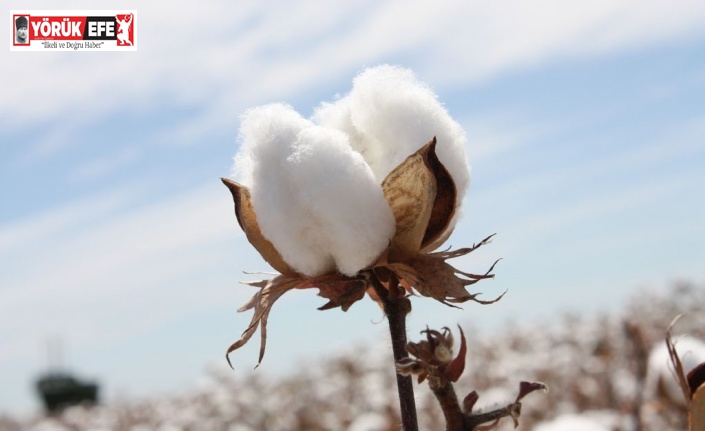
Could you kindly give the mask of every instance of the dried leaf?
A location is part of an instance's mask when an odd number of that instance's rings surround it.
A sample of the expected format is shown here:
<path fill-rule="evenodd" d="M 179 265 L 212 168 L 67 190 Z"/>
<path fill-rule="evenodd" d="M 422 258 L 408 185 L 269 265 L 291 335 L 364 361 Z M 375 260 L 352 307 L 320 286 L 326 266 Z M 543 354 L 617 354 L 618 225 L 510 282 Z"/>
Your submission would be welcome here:
<path fill-rule="evenodd" d="M 679 315 L 671 322 L 668 328 L 665 341 L 670 358 L 673 366 L 676 379 L 685 399 L 686 405 L 689 405 L 691 398 L 691 392 L 682 363 L 678 355 L 673 341 L 671 332 L 673 327 L 682 316 L 683 315 Z"/>
<path fill-rule="evenodd" d="M 318 309 L 323 310 L 339 307 L 346 312 L 352 304 L 363 298 L 368 287 L 366 279 L 344 277 L 339 274 L 333 274 L 335 275 L 314 278 L 308 280 L 304 283 L 298 286 L 299 289 L 308 288 L 319 288 L 318 295 L 330 301 Z"/>
<path fill-rule="evenodd" d="M 466 291 L 466 287 L 475 283 L 481 279 L 490 278 L 495 277 L 489 273 L 494 266 L 485 274 L 480 276 L 464 273 L 445 262 L 445 257 L 432 255 L 418 255 L 407 264 L 417 273 L 418 283 L 412 283 L 415 289 L 421 294 L 425 296 L 429 296 L 443 302 L 448 301 L 458 303 L 475 299 L 476 295 L 472 295 Z M 457 276 L 462 275 L 468 277 L 468 279 Z"/>
<path fill-rule="evenodd" d="M 296 288 L 301 279 L 279 276 L 273 279 L 244 283 L 261 288 L 243 307 L 237 310 L 243 312 L 254 308 L 254 314 L 248 327 L 243 333 L 240 339 L 231 345 L 226 352 L 226 358 L 232 369 L 232 364 L 229 357 L 230 353 L 246 344 L 259 326 L 261 329 L 261 341 L 258 365 L 262 360 L 265 352 L 266 342 L 266 326 L 269 313 L 274 302 L 286 292 Z"/>
<path fill-rule="evenodd" d="M 461 341 L 460 348 L 458 354 L 454 360 L 450 362 L 445 371 L 445 377 L 456 383 L 464 371 L 466 360 L 466 355 L 467 351 L 466 340 L 462 329 L 459 325 L 458 327 L 460 331 Z"/>
<path fill-rule="evenodd" d="M 448 256 L 455 257 L 459 254 L 452 252 L 444 252 L 427 255 L 418 255 L 406 263 L 387 263 L 382 265 L 393 272 L 398 278 L 401 286 L 411 294 L 415 291 L 424 296 L 431 297 L 449 306 L 456 307 L 450 303 L 461 303 L 472 300 L 481 304 L 491 304 L 500 300 L 506 292 L 494 299 L 486 301 L 478 299 L 478 294 L 470 294 L 465 288 L 481 280 L 495 277 L 491 272 L 499 260 L 494 263 L 485 274 L 471 274 L 458 270 L 445 262 Z M 462 279 L 459 275 L 466 277 Z"/>
<path fill-rule="evenodd" d="M 476 390 L 471 392 L 464 398 L 463 403 L 463 412 L 467 414 L 471 414 L 474 406 L 478 400 L 479 399 L 479 395 Z"/>
<path fill-rule="evenodd" d="M 423 284 L 423 281 L 413 267 L 403 263 L 389 263 L 385 264 L 385 268 L 393 271 L 400 281 L 400 284 L 410 293 L 412 294 L 417 285 Z"/>
<path fill-rule="evenodd" d="M 221 178 L 222 182 L 226 185 L 231 192 L 235 205 L 235 212 L 238 223 L 246 235 L 248 240 L 268 263 L 275 269 L 284 275 L 295 277 L 297 274 L 283 259 L 272 243 L 264 237 L 259 227 L 255 210 L 252 204 L 249 190 L 245 186 L 226 178 Z"/>
<path fill-rule="evenodd" d="M 242 283 L 254 286 L 260 289 L 249 301 L 238 310 L 240 313 L 254 308 L 254 314 L 248 327 L 239 340 L 231 345 L 225 355 L 231 365 L 228 355 L 248 342 L 259 326 L 261 333 L 261 345 L 258 365 L 263 359 L 266 343 L 266 326 L 269 312 L 273 304 L 281 295 L 290 290 L 315 288 L 319 289 L 319 295 L 330 300 L 318 310 L 340 307 L 345 311 L 354 303 L 363 298 L 368 288 L 367 279 L 363 277 L 352 278 L 336 273 L 313 278 L 292 277 L 280 275 L 270 280 L 262 280 Z"/>
<path fill-rule="evenodd" d="M 521 381 L 520 384 L 520 388 L 519 393 L 516 398 L 515 403 L 517 403 L 526 396 L 531 393 L 540 390 L 546 392 L 548 391 L 548 387 L 544 384 L 540 382 L 529 382 Z"/>
<path fill-rule="evenodd" d="M 492 238 L 497 234 L 492 234 L 485 238 L 477 244 L 473 244 L 473 246 L 459 249 L 451 251 L 445 251 L 441 252 L 431 253 L 429 254 L 447 259 L 458 257 L 468 254 L 478 249 L 483 246 L 492 242 Z"/>
<path fill-rule="evenodd" d="M 427 159 L 435 146 L 435 140 L 430 142 L 413 154 L 388 174 L 382 184 L 384 195 L 392 210 L 396 223 L 396 232 L 390 247 L 392 259 L 408 259 L 415 255 L 421 248 L 432 213 L 437 192 L 437 186 L 435 177 L 429 166 Z"/>
<path fill-rule="evenodd" d="M 508 417 L 512 418 L 515 429 L 519 424 L 519 419 L 521 412 L 521 399 L 533 392 L 539 390 L 548 391 L 547 387 L 542 383 L 534 382 L 521 382 L 519 392 L 515 401 L 507 406 L 483 413 L 473 414 L 468 414 L 466 417 L 468 428 L 476 431 L 481 430 L 494 430 L 498 425 L 501 418 Z M 471 408 L 474 403 L 471 397 Z M 487 425 L 481 425 L 481 424 L 490 423 Z"/>

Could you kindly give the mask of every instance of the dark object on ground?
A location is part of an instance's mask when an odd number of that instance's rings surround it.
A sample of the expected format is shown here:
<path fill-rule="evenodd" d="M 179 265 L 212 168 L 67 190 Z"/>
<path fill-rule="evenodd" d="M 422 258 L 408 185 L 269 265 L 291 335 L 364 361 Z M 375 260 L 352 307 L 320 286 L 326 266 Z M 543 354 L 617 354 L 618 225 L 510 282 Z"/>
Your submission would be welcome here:
<path fill-rule="evenodd" d="M 95 404 L 98 402 L 98 388 L 97 384 L 90 382 L 81 382 L 69 374 L 53 372 L 42 376 L 38 379 L 36 386 L 45 407 L 48 412 L 55 412 L 60 410 L 65 407 L 84 403 Z"/>

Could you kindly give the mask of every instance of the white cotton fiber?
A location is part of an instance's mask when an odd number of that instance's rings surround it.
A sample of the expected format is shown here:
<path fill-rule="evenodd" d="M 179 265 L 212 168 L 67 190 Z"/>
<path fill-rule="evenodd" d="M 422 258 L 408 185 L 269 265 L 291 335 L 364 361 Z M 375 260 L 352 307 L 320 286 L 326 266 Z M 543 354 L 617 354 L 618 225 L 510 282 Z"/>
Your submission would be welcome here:
<path fill-rule="evenodd" d="M 418 81 L 411 70 L 393 66 L 385 65 L 366 69 L 354 79 L 351 92 L 334 103 L 324 103 L 315 112 L 314 121 L 323 126 L 336 128 L 348 133 L 353 148 L 364 156 L 380 184 L 388 174 L 406 158 L 436 136 L 438 157 L 454 178 L 458 191 L 459 201 L 463 198 L 469 184 L 469 168 L 465 152 L 466 136 L 460 125 L 453 120 L 429 87 Z"/>
<path fill-rule="evenodd" d="M 597 411 L 590 415 L 585 411 L 583 415 L 573 414 L 565 414 L 556 418 L 549 422 L 543 422 L 536 425 L 534 429 L 537 431 L 608 431 L 616 428 L 618 424 L 618 419 L 612 412 L 601 412 Z"/>
<path fill-rule="evenodd" d="M 660 343 L 650 351 L 648 362 L 648 369 L 645 387 L 646 395 L 654 397 L 661 389 L 670 400 L 680 404 L 685 401 L 678 383 L 677 379 L 672 370 L 673 365 L 667 347 L 665 343 Z M 684 336 L 675 338 L 675 347 L 684 369 L 685 373 L 689 372 L 701 363 L 705 361 L 705 342 L 693 337 L 687 336 Z"/>
<path fill-rule="evenodd" d="M 337 270 L 347 275 L 353 275 L 374 261 L 387 246 L 395 230 L 393 215 L 371 170 L 359 153 L 352 150 L 345 134 L 337 130 L 317 126 L 302 117 L 287 105 L 275 104 L 252 109 L 244 115 L 240 131 L 241 147 L 236 159 L 236 168 L 244 184 L 251 189 L 253 203 L 263 235 L 270 240 L 291 267 L 304 275 L 315 276 Z"/>
<path fill-rule="evenodd" d="M 348 275 L 353 275 L 373 262 L 388 245 L 395 232 L 394 217 L 383 195 L 381 184 L 387 174 L 436 135 L 437 139 L 437 154 L 455 180 L 460 204 L 469 184 L 469 168 L 466 160 L 464 131 L 449 115 L 432 91 L 416 79 L 411 71 L 393 66 L 381 66 L 366 70 L 354 79 L 351 92 L 336 102 L 320 105 L 311 121 L 302 117 L 288 105 L 272 104 L 248 110 L 243 117 L 240 133 L 241 147 L 236 159 L 236 171 L 241 182 L 251 189 L 253 203 L 263 235 L 270 240 L 288 264 L 303 275 L 314 276 L 337 270 Z M 452 229 L 458 216 L 458 210 L 451 224 Z"/>

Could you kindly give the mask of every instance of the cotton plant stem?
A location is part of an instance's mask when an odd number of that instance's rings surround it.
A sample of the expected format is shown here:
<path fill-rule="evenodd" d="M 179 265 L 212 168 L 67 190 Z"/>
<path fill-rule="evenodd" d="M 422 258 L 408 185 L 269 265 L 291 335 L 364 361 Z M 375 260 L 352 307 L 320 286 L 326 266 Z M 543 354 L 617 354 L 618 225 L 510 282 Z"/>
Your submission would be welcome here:
<path fill-rule="evenodd" d="M 382 303 L 389 325 L 395 364 L 402 359 L 408 357 L 408 353 L 406 350 L 407 339 L 406 334 L 406 317 L 412 308 L 409 299 L 403 295 L 396 298 L 391 298 L 388 291 L 377 278 L 376 275 L 372 275 L 372 282 L 376 292 Z M 411 376 L 402 376 L 397 373 L 396 376 L 399 399 L 402 424 L 404 431 L 418 431 L 418 422 L 417 418 L 413 385 Z"/>
<path fill-rule="evenodd" d="M 439 387 L 434 385 L 431 385 L 432 390 L 442 409 L 446 422 L 446 431 L 463 431 L 470 428 L 466 428 L 464 422 L 464 416 L 461 411 L 455 391 L 452 385 L 449 381 L 445 381 L 443 385 Z"/>
<path fill-rule="evenodd" d="M 390 301 L 386 311 L 389 324 L 395 362 L 409 356 L 405 347 L 407 343 L 406 336 L 406 315 L 410 307 L 408 298 L 404 297 Z M 404 431 L 418 431 L 418 427 L 414 393 L 412 377 L 396 374 L 397 384 L 400 402 L 400 407 L 403 427 Z"/>

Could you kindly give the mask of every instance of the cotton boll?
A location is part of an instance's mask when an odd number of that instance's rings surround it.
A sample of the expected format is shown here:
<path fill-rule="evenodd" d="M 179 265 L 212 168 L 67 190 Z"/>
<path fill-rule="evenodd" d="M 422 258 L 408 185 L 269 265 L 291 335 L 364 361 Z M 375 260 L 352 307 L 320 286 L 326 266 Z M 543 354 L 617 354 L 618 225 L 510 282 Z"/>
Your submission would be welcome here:
<path fill-rule="evenodd" d="M 236 166 L 244 184 L 249 187 L 262 234 L 269 240 L 293 269 L 307 276 L 314 276 L 337 270 L 352 276 L 373 261 L 386 247 L 395 230 L 393 215 L 370 169 L 361 157 L 350 148 L 347 138 L 342 132 L 315 126 L 286 105 L 269 105 L 246 112 L 242 122 L 241 133 L 242 146 L 236 158 Z"/>
<path fill-rule="evenodd" d="M 395 231 L 395 221 L 391 210 L 370 168 L 360 154 L 351 149 L 346 135 L 340 131 L 318 127 L 311 127 L 301 131 L 295 146 L 295 151 L 288 159 L 286 170 L 289 178 L 295 179 L 299 200 L 308 213 L 300 226 L 300 240 L 308 242 L 308 247 L 325 247 L 334 261 L 338 270 L 347 275 L 353 275 L 374 261 L 388 245 Z"/>
<path fill-rule="evenodd" d="M 334 104 L 324 102 L 319 106 L 314 115 L 314 120 L 321 124 L 343 131 L 349 136 L 349 143 L 354 150 L 363 156 L 366 162 L 371 168 L 380 185 L 386 176 L 384 159 L 388 156 L 388 150 L 382 145 L 369 145 L 370 139 L 360 132 L 352 123 L 351 104 L 352 100 L 349 96 L 338 101 Z"/>
<path fill-rule="evenodd" d="M 241 143 L 240 149 L 235 158 L 235 172 L 240 182 L 251 189 L 256 188 L 259 184 L 255 181 L 255 177 L 264 177 L 270 171 L 283 163 L 292 150 L 289 148 L 295 141 L 299 131 L 312 125 L 309 121 L 300 116 L 290 105 L 276 103 L 265 105 L 247 110 L 242 116 L 239 139 Z"/>
<path fill-rule="evenodd" d="M 334 268 L 334 262 L 325 247 L 309 247 L 307 242 L 301 242 L 301 236 L 314 238 L 317 232 L 302 232 L 301 225 L 308 213 L 297 198 L 296 179 L 287 178 L 285 170 L 287 159 L 294 151 L 293 147 L 300 131 L 313 125 L 288 105 L 272 104 L 248 110 L 243 117 L 240 131 L 241 147 L 236 159 L 236 170 L 244 184 L 250 189 L 252 202 L 255 209 L 262 234 L 271 242 L 290 266 L 297 271 L 309 275 L 324 273 Z"/>
<path fill-rule="evenodd" d="M 450 116 L 430 88 L 416 79 L 412 71 L 394 66 L 385 65 L 367 69 L 355 78 L 351 92 L 336 102 L 320 105 L 313 118 L 321 125 L 341 129 L 350 136 L 352 147 L 363 156 L 372 169 L 379 183 L 406 158 L 436 136 L 438 141 L 437 150 L 439 158 L 453 176 L 461 199 L 469 184 L 469 171 L 465 151 L 466 138 L 463 129 Z"/>
<path fill-rule="evenodd" d="M 416 79 L 412 71 L 394 66 L 384 65 L 365 70 L 354 79 L 351 93 L 333 103 L 324 103 L 315 112 L 313 120 L 324 126 L 336 128 L 343 131 L 349 135 L 351 146 L 365 158 L 380 184 L 391 171 L 435 136 L 437 140 L 436 151 L 440 160 L 449 171 L 455 182 L 459 205 L 461 204 L 470 182 L 470 174 L 465 151 L 466 137 L 462 127 L 452 119 L 430 88 Z M 446 235 L 452 231 L 462 211 L 457 209 L 446 231 Z"/>
<path fill-rule="evenodd" d="M 672 401 L 680 404 L 684 404 L 684 397 L 672 370 L 673 365 L 667 348 L 664 343 L 661 343 L 650 351 L 648 362 L 648 370 L 646 382 L 646 390 L 649 395 L 656 396 L 660 385 L 664 392 L 663 394 Z M 705 361 L 705 342 L 693 337 L 687 336 L 675 338 L 675 347 L 684 369 L 685 373 L 689 372 L 701 363 Z"/>

